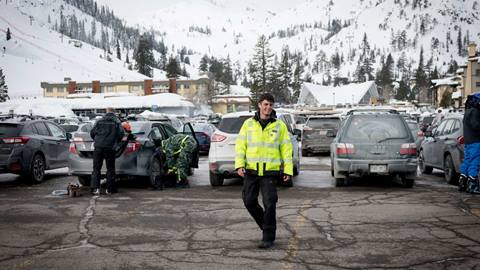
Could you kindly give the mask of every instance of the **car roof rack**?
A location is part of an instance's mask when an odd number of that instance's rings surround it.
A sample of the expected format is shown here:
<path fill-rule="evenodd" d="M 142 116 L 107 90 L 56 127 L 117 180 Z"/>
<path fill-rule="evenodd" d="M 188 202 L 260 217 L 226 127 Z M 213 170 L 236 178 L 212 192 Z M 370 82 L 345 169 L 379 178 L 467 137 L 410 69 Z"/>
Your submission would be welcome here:
<path fill-rule="evenodd" d="M 376 113 L 395 114 L 399 114 L 399 112 L 398 111 L 394 109 L 370 108 L 368 108 L 363 109 L 354 109 L 347 112 L 347 115 L 358 114 L 358 113 L 361 114 Z"/>

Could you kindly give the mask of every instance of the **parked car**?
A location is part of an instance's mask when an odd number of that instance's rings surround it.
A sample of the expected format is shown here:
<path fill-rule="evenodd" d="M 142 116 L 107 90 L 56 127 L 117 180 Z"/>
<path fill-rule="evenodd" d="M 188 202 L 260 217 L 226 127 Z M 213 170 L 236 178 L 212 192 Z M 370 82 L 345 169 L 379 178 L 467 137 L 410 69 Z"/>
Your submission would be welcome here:
<path fill-rule="evenodd" d="M 444 171 L 446 181 L 451 184 L 457 184 L 458 182 L 460 167 L 464 154 L 463 131 L 463 115 L 450 115 L 442 120 L 437 128 L 434 128 L 431 133 L 427 131 L 425 139 L 421 145 L 419 155 L 419 167 L 422 173 L 430 174 L 434 168 L 440 169 Z"/>
<path fill-rule="evenodd" d="M 69 124 L 61 124 L 60 126 L 68 133 L 72 134 L 72 136 L 73 138 L 75 134 L 80 133 L 89 133 L 93 127 L 94 124 L 90 122 L 85 122 L 87 123 Z"/>
<path fill-rule="evenodd" d="M 143 121 L 149 121 L 160 122 L 168 124 L 173 127 L 179 132 L 183 131 L 184 123 L 181 119 L 184 116 L 179 116 L 161 113 L 156 112 L 152 112 L 147 110 L 140 114 L 136 115 L 136 120 Z"/>
<path fill-rule="evenodd" d="M 12 173 L 24 176 L 24 179 L 32 183 L 38 183 L 42 182 L 44 178 L 45 170 L 60 168 L 68 165 L 67 161 L 69 141 L 70 137 L 58 124 L 45 120 L 26 120 L 26 121 L 10 119 L 0 123 L 0 172 L 5 173 Z"/>
<path fill-rule="evenodd" d="M 161 141 L 173 135 L 179 133 L 171 125 L 159 122 L 145 121 L 130 122 L 130 124 L 135 140 L 129 142 L 124 149 L 120 149 L 115 162 L 116 175 L 119 177 L 148 177 L 152 184 L 157 176 L 164 177 L 166 171 L 164 154 L 161 148 Z M 68 158 L 69 172 L 73 175 L 78 176 L 79 182 L 85 186 L 89 185 L 92 172 L 93 156 L 94 147 L 91 139 L 89 140 L 74 140 L 70 145 Z M 183 133 L 188 134 L 194 137 L 194 130 L 188 122 L 184 127 Z M 191 168 L 198 168 L 198 149 L 192 160 Z M 106 166 L 102 166 L 102 175 L 106 175 Z"/>
<path fill-rule="evenodd" d="M 336 137 L 332 143 L 330 151 L 331 155 L 331 171 L 332 175 L 335 179 L 335 185 L 339 186 L 346 185 L 349 176 L 379 175 L 400 176 L 405 186 L 409 188 L 413 186 L 417 168 L 417 153 L 414 138 L 407 124 L 402 116 L 392 110 L 372 110 L 350 111 L 341 124 Z"/>
<path fill-rule="evenodd" d="M 340 122 L 340 116 L 310 116 L 307 120 L 303 128 L 302 142 L 301 147 L 302 156 L 310 156 L 311 154 L 322 153 L 328 153 L 330 150 L 330 145 L 335 137 L 337 133 Z"/>
<path fill-rule="evenodd" d="M 246 119 L 251 118 L 254 114 L 251 112 L 241 112 L 231 113 L 224 115 L 218 127 L 218 129 L 211 138 L 211 145 L 209 153 L 209 170 L 210 182 L 212 186 L 219 186 L 223 185 L 224 179 L 229 178 L 238 177 L 234 167 L 235 159 L 235 145 L 236 139 L 241 128 Z M 299 131 L 294 131 L 287 125 L 293 148 L 293 153 L 294 175 L 298 175 L 300 168 L 299 146 L 298 143 L 297 138 Z M 288 121 L 288 119 L 284 113 L 277 114 L 277 118 L 282 121 Z M 293 184 L 293 180 L 291 180 L 285 185 L 292 186 Z"/>
<path fill-rule="evenodd" d="M 211 142 L 211 137 L 215 131 L 217 129 L 212 124 L 206 123 L 195 123 L 193 126 L 195 133 L 196 138 L 199 143 L 199 153 L 202 154 L 208 154 L 210 148 Z"/>

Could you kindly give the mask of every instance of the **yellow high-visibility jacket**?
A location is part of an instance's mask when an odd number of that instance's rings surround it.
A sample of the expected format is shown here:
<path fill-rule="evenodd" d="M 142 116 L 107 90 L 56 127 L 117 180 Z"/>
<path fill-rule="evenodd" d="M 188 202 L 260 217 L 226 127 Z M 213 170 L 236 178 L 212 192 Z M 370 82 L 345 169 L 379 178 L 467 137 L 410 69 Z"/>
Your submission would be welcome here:
<path fill-rule="evenodd" d="M 279 174 L 283 164 L 283 173 L 289 175 L 293 175 L 292 150 L 292 145 L 287 127 L 282 121 L 277 119 L 273 122 L 270 122 L 263 130 L 259 122 L 252 117 L 246 120 L 242 126 L 236 141 L 235 149 L 236 153 L 235 162 L 235 169 L 244 167 L 248 171 L 255 173 L 259 176 Z"/>

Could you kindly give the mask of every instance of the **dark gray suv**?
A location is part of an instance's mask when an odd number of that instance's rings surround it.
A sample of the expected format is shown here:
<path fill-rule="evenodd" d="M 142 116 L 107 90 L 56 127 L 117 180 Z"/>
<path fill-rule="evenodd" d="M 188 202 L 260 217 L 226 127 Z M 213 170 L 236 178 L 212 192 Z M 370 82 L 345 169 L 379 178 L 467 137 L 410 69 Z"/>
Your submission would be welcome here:
<path fill-rule="evenodd" d="M 0 122 L 0 173 L 10 173 L 22 175 L 25 180 L 32 183 L 39 183 L 43 181 L 45 169 L 54 169 L 69 166 L 67 161 L 69 144 L 69 138 L 64 130 L 56 124 L 50 121 L 42 120 L 15 120 L 12 119 Z"/>
<path fill-rule="evenodd" d="M 355 175 L 359 176 L 368 175 L 379 175 L 400 176 L 405 186 L 409 187 L 413 186 L 417 168 L 417 152 L 414 138 L 406 122 L 396 111 L 388 110 L 369 110 L 364 111 L 353 111 L 349 113 L 342 123 L 336 137 L 331 145 L 331 172 L 335 179 L 335 185 L 338 186 L 344 185 L 349 176 Z"/>

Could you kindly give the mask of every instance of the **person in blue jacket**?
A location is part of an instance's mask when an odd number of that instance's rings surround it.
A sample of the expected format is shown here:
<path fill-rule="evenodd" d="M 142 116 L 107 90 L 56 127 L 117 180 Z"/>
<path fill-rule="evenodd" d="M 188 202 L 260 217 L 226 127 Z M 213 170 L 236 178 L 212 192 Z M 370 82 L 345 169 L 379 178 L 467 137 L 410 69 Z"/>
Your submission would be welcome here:
<path fill-rule="evenodd" d="M 480 92 L 468 96 L 465 106 L 465 112 L 463 120 L 463 131 L 465 144 L 464 153 L 464 159 L 460 167 L 461 175 L 459 181 L 459 191 L 464 191 L 476 194 L 480 194 L 480 188 L 478 174 L 480 167 Z"/>

